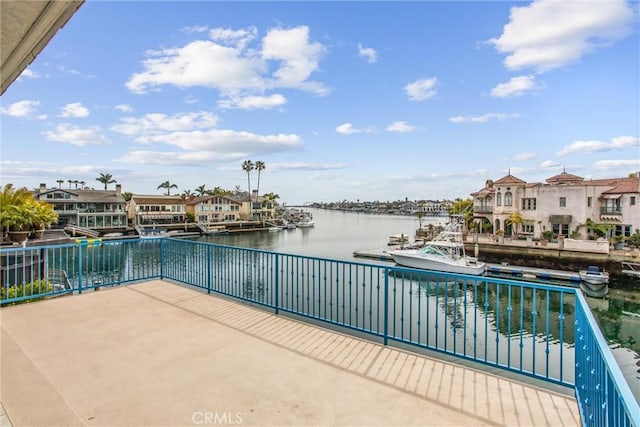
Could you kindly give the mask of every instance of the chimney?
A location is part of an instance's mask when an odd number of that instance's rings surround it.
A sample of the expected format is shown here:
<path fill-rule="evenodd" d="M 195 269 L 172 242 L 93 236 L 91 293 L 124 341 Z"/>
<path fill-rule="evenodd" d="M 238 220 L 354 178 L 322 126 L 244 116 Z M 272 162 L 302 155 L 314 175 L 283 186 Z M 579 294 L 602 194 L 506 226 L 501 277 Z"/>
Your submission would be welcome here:
<path fill-rule="evenodd" d="M 46 191 L 46 183 L 40 183 L 39 190 L 40 194 L 41 193 Z"/>
<path fill-rule="evenodd" d="M 121 184 L 116 184 L 116 195 L 119 196 L 121 195 Z"/>

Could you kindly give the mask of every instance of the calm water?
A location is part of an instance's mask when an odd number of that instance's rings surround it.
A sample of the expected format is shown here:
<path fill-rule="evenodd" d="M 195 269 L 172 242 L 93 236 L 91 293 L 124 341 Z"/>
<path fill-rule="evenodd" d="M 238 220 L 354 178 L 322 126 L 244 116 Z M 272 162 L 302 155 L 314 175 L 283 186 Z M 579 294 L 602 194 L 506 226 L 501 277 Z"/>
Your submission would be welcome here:
<path fill-rule="evenodd" d="M 267 250 L 285 253 L 378 264 L 386 262 L 352 257 L 355 250 L 386 248 L 389 235 L 402 233 L 413 236 L 420 223 L 417 217 L 371 214 L 335 211 L 308 208 L 316 223 L 315 227 L 291 230 L 238 233 L 219 236 L 203 236 L 195 240 L 227 245 Z M 614 354 L 628 380 L 635 385 L 631 387 L 636 396 L 640 401 L 640 317 L 640 285 L 632 279 L 625 277 L 612 277 L 608 295 L 600 298 L 587 298 L 594 314 L 605 336 L 614 349 Z M 424 217 L 421 224 L 443 225 L 447 218 L 440 217 L 430 218 Z"/>

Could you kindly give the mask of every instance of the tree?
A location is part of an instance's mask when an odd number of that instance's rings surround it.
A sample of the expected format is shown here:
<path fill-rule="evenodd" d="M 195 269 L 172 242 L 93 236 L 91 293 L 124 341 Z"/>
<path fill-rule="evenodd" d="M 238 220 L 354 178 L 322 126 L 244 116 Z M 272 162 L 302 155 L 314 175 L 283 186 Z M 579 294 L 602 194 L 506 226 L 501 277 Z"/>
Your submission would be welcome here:
<path fill-rule="evenodd" d="M 195 191 L 200 198 L 206 194 L 207 194 L 206 185 L 204 184 L 199 186 L 195 189 Z"/>
<path fill-rule="evenodd" d="M 525 221 L 521 214 L 517 212 L 512 212 L 506 220 L 505 222 L 508 224 L 512 225 L 514 228 L 513 235 L 517 236 L 518 225 L 522 225 Z"/>
<path fill-rule="evenodd" d="M 250 177 L 250 173 L 255 167 L 252 161 L 251 160 L 247 160 L 242 163 L 242 169 L 247 173 L 248 181 L 248 190 L 250 198 L 251 200 L 251 194 Z"/>
<path fill-rule="evenodd" d="M 449 213 L 455 215 L 462 215 L 464 221 L 464 225 L 467 230 L 470 224 L 473 219 L 473 198 L 463 199 L 457 198 L 449 208 Z"/>
<path fill-rule="evenodd" d="M 424 215 L 424 213 L 421 209 L 416 212 L 416 215 L 419 221 L 419 229 L 423 228 L 422 227 L 422 219 Z"/>
<path fill-rule="evenodd" d="M 182 196 L 186 197 L 187 198 L 188 198 L 193 195 L 192 191 L 188 189 L 189 190 L 184 190 L 182 194 Z"/>
<path fill-rule="evenodd" d="M 122 196 L 125 201 L 130 201 L 133 195 L 131 192 L 125 192 L 121 194 L 123 195 Z"/>
<path fill-rule="evenodd" d="M 100 173 L 100 177 L 97 177 L 96 180 L 97 180 L 103 184 L 104 184 L 104 190 L 106 191 L 108 187 L 108 184 L 114 183 L 118 182 L 115 179 L 111 179 L 114 177 L 110 174 L 108 173 Z"/>
<path fill-rule="evenodd" d="M 217 186 L 212 190 L 209 192 L 213 195 L 224 195 L 226 196 L 231 195 L 234 193 L 232 191 L 224 189 L 218 186 Z"/>
<path fill-rule="evenodd" d="M 81 184 L 81 189 L 84 189 L 85 187 L 86 182 L 84 181 L 79 181 L 80 186 Z"/>
<path fill-rule="evenodd" d="M 170 195 L 170 190 L 173 188 L 177 188 L 179 187 L 175 184 L 171 184 L 170 181 L 167 180 L 159 185 L 157 188 L 157 189 L 161 189 L 162 188 L 167 190 L 167 194 L 165 195 Z"/>
<path fill-rule="evenodd" d="M 257 189 L 256 200 L 256 202 L 259 194 L 260 180 L 261 171 L 267 168 L 263 161 L 256 161 L 255 165 L 255 169 L 258 173 L 257 184 L 256 191 Z"/>

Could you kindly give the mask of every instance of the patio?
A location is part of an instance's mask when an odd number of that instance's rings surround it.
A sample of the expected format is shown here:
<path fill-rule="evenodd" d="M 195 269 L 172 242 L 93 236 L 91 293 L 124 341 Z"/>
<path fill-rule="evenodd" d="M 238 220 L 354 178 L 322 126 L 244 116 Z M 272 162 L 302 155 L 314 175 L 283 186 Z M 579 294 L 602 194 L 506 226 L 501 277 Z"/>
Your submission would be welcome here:
<path fill-rule="evenodd" d="M 11 425 L 196 425 L 219 424 L 275 425 L 580 425 L 579 412 L 575 398 L 503 377 L 345 335 L 164 281 L 156 280 L 1 309 L 1 401 Z"/>

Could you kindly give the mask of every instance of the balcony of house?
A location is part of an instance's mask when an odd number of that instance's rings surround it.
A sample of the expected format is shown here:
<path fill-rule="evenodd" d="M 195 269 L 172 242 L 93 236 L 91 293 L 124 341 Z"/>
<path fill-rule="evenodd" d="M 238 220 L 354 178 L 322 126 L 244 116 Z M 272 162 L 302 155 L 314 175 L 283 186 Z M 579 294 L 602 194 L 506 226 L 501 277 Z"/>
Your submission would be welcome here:
<path fill-rule="evenodd" d="M 485 214 L 488 213 L 492 213 L 494 209 L 493 205 L 474 205 L 473 208 L 474 213 L 481 213 Z"/>
<path fill-rule="evenodd" d="M 205 419 L 256 425 L 539 425 L 637 425 L 639 409 L 581 293 L 574 288 L 309 257 L 167 238 L 129 241 L 114 241 L 0 250 L 2 270 L 2 404 L 14 425 L 90 424 L 111 425 L 179 425 L 204 423 Z M 63 280 L 50 275 L 52 269 L 64 271 Z M 9 307 L 5 306 L 37 298 L 41 301 Z"/>
<path fill-rule="evenodd" d="M 601 207 L 600 210 L 600 214 L 603 215 L 622 215 L 622 211 L 621 207 L 617 206 L 612 206 L 614 207 Z"/>

